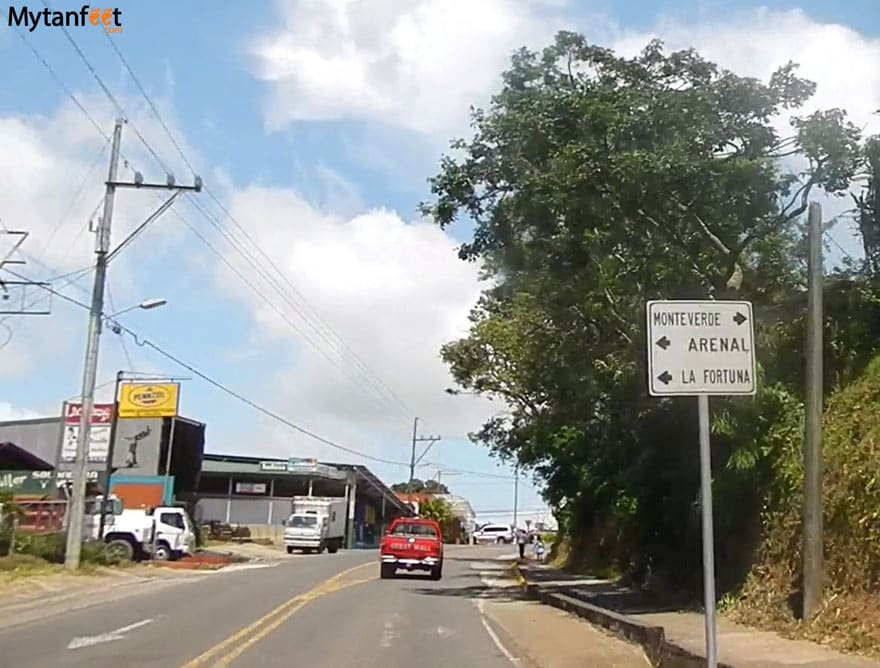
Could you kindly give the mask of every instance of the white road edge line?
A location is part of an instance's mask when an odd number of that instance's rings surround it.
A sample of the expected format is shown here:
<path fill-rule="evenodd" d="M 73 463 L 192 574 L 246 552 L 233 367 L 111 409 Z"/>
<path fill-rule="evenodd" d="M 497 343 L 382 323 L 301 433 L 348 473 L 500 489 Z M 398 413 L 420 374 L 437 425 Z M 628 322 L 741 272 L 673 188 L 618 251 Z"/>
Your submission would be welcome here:
<path fill-rule="evenodd" d="M 510 662 L 515 665 L 519 665 L 520 659 L 514 656 L 506 647 L 489 623 L 485 612 L 484 605 L 485 594 L 483 592 L 474 602 L 480 615 L 480 620 L 487 634 L 495 645 Z M 484 585 L 491 587 L 495 586 L 498 582 L 498 578 L 488 579 L 481 574 L 481 579 Z"/>
<path fill-rule="evenodd" d="M 131 631 L 149 624 L 154 620 L 147 619 L 117 629 L 109 632 L 94 636 L 73 637 L 66 649 L 76 649 L 123 639 L 124 634 Z"/>

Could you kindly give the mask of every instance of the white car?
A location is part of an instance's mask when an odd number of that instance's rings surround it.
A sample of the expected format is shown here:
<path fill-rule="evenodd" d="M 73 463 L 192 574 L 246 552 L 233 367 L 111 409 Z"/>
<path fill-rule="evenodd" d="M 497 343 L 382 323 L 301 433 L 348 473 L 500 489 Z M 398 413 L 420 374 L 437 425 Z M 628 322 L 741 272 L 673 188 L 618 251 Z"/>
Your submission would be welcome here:
<path fill-rule="evenodd" d="M 496 524 L 488 524 L 473 533 L 474 544 L 510 544 L 514 542 L 515 538 L 515 534 L 513 529 L 510 525 Z"/>

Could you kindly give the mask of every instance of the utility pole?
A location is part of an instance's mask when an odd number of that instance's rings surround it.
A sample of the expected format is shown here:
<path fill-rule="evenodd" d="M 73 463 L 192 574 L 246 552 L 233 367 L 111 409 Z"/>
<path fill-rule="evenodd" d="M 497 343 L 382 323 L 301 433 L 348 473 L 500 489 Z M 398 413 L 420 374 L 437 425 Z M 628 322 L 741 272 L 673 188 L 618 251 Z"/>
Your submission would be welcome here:
<path fill-rule="evenodd" d="M 809 206 L 808 225 L 808 304 L 806 342 L 806 386 L 804 460 L 803 549 L 803 620 L 809 620 L 817 612 L 823 597 L 823 508 L 822 487 L 823 471 L 822 448 L 823 374 L 823 280 L 822 247 L 822 213 L 820 204 L 813 202 Z"/>
<path fill-rule="evenodd" d="M 109 250 L 110 234 L 115 196 L 118 165 L 122 127 L 122 119 L 117 119 L 113 132 L 109 172 L 106 187 L 102 217 L 96 233 L 96 266 L 89 320 L 82 389 L 82 399 L 80 423 L 72 481 L 72 496 L 68 506 L 69 516 L 65 555 L 65 567 L 70 570 L 79 569 L 85 504 L 87 454 L 94 401 L 100 335 L 107 262 L 106 257 Z"/>
<path fill-rule="evenodd" d="M 408 493 L 412 495 L 415 469 L 417 463 L 422 460 L 434 444 L 441 439 L 440 435 L 436 436 L 418 437 L 418 424 L 419 418 L 415 417 L 413 424 L 413 430 L 410 469 L 410 474 L 408 486 Z M 418 442 L 430 442 L 426 448 L 418 458 L 416 458 L 416 447 Z"/>
<path fill-rule="evenodd" d="M 202 180 L 196 175 L 193 186 L 176 186 L 173 176 L 167 174 L 167 181 L 163 184 L 144 183 L 142 175 L 136 172 L 134 183 L 117 181 L 117 177 L 123 119 L 119 118 L 115 123 L 112 141 L 110 163 L 105 193 L 103 212 L 96 234 L 96 261 L 95 276 L 90 310 L 82 389 L 82 410 L 72 480 L 72 491 L 69 505 L 65 555 L 65 569 L 74 570 L 79 568 L 82 542 L 90 429 L 93 412 L 100 336 L 102 327 L 104 294 L 108 261 L 120 251 L 153 220 L 170 207 L 174 200 L 185 191 L 201 192 Z M 118 187 L 169 190 L 175 191 L 157 210 L 114 250 L 110 252 L 110 236 L 116 191 Z"/>
<path fill-rule="evenodd" d="M 513 524 L 515 530 L 517 528 L 518 514 L 518 491 L 519 469 L 519 464 L 517 463 L 515 470 L 514 500 L 514 505 Z"/>

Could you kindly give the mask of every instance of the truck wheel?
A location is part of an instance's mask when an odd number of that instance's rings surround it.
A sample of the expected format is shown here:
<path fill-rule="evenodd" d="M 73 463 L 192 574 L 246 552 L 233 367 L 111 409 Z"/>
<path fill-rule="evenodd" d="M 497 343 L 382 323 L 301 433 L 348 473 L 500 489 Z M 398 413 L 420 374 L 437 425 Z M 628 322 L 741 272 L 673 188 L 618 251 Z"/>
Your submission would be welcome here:
<path fill-rule="evenodd" d="M 435 581 L 441 580 L 442 576 L 442 562 L 436 566 L 432 568 L 431 573 L 431 579 Z"/>
<path fill-rule="evenodd" d="M 334 541 L 334 542 L 328 545 L 328 551 L 330 554 L 334 554 L 338 552 L 340 545 L 338 541 Z"/>
<path fill-rule="evenodd" d="M 321 543 L 316 549 L 316 553 L 320 555 L 324 553 L 325 547 L 324 543 Z"/>
<path fill-rule="evenodd" d="M 294 552 L 294 548 L 291 546 L 287 546 L 286 548 L 287 554 L 293 554 Z"/>
<path fill-rule="evenodd" d="M 158 561 L 169 561 L 172 557 L 172 552 L 169 545 L 166 543 L 162 542 L 157 544 L 154 551 L 153 550 L 152 559 Z"/>
<path fill-rule="evenodd" d="M 105 549 L 107 556 L 118 561 L 130 561 L 134 559 L 135 553 L 135 548 L 130 542 L 119 537 L 108 542 Z"/>
<path fill-rule="evenodd" d="M 389 579 L 393 577 L 395 573 L 395 570 L 393 566 L 383 563 L 380 567 L 380 579 Z"/>

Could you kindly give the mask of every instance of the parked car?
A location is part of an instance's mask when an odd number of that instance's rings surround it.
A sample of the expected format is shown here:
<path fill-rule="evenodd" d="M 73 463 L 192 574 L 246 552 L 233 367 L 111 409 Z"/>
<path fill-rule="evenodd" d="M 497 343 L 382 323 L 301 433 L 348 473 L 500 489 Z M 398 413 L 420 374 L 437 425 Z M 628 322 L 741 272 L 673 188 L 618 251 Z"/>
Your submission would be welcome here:
<path fill-rule="evenodd" d="M 399 569 L 429 571 L 433 580 L 440 580 L 442 576 L 444 550 L 442 532 L 438 523 L 434 520 L 421 518 L 396 518 L 382 539 L 380 549 L 380 578 L 385 579 L 394 577 Z"/>
<path fill-rule="evenodd" d="M 510 525 L 496 524 L 487 524 L 474 532 L 473 538 L 475 544 L 510 544 L 514 542 L 515 538 L 515 533 L 513 529 Z"/>

